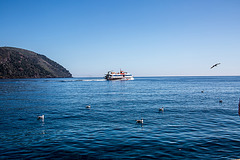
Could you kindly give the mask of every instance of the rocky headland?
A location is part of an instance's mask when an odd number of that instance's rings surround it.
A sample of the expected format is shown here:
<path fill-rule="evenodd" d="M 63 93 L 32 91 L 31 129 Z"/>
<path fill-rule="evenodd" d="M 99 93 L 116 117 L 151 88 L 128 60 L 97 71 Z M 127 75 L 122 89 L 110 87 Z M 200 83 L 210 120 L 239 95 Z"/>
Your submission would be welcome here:
<path fill-rule="evenodd" d="M 64 67 L 43 55 L 27 50 L 19 48 L 7 47 L 0 47 L 0 79 L 7 79 L 28 78 L 67 78 L 72 77 L 71 73 L 67 70 Z"/>

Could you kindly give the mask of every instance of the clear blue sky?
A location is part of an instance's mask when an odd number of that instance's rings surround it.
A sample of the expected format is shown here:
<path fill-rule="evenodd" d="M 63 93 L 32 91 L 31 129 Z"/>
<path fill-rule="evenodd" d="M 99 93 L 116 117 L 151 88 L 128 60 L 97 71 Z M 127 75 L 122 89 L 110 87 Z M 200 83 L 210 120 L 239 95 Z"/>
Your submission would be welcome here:
<path fill-rule="evenodd" d="M 84 76 L 103 76 L 107 71 L 112 70 L 118 71 L 120 68 L 129 72 L 136 76 L 165 75 L 240 75 L 240 0 L 63 0 L 0 0 L 0 46 L 6 46 L 17 47 L 27 49 L 43 54 L 67 68 L 75 77 Z M 208 69 L 214 64 L 220 62 L 222 64 L 212 70 Z"/>

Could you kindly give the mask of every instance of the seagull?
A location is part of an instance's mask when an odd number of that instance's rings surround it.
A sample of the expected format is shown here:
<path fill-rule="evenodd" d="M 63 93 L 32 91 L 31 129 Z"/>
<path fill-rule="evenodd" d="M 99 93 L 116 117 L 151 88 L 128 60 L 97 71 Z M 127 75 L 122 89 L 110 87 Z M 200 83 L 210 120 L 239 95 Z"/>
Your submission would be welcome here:
<path fill-rule="evenodd" d="M 143 123 L 143 119 L 139 120 L 136 120 L 136 123 Z"/>
<path fill-rule="evenodd" d="M 163 106 L 162 108 L 159 108 L 159 111 L 164 111 L 164 110 Z"/>
<path fill-rule="evenodd" d="M 221 64 L 222 63 L 217 63 L 213 65 L 210 69 L 211 69 Z"/>
<path fill-rule="evenodd" d="M 38 119 L 42 119 L 43 120 L 44 119 L 44 115 L 40 116 L 38 116 Z"/>
<path fill-rule="evenodd" d="M 90 108 L 92 106 L 88 105 L 87 104 L 86 108 Z"/>

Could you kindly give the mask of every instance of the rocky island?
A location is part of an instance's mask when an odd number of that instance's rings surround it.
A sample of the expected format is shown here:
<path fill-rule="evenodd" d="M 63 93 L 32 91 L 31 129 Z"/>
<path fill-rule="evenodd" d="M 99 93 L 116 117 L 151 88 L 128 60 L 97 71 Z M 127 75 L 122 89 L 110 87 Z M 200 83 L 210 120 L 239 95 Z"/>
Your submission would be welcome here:
<path fill-rule="evenodd" d="M 65 78 L 72 77 L 71 73 L 62 66 L 52 60 L 51 60 L 45 56 L 28 50 L 18 48 L 8 47 L 0 47 L 0 79 L 7 79 L 28 78 Z"/>

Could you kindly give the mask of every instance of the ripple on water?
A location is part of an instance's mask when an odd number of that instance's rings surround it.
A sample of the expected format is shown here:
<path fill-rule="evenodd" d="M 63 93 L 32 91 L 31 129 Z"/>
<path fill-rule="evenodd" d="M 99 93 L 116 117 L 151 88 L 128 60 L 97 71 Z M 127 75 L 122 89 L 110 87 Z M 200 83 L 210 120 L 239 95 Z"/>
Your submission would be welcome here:
<path fill-rule="evenodd" d="M 91 159 L 161 159 L 230 159 L 239 158 L 240 119 L 237 113 L 237 105 L 240 92 L 240 77 L 157 77 L 153 78 L 136 78 L 136 81 L 119 82 L 97 81 L 83 81 L 79 79 L 70 79 L 66 81 L 62 79 L 23 81 L 5 80 L 0 83 L 0 87 L 3 92 L 0 93 L 0 123 L 1 159 Z M 44 121 L 37 120 L 37 116 L 42 114 L 46 117 Z M 136 119 L 144 119 L 144 124 L 136 124 Z M 164 107 L 164 112 L 159 112 L 160 107 Z M 90 110 L 84 107 L 91 104 Z M 223 104 L 219 104 L 219 99 L 223 100 Z"/>

